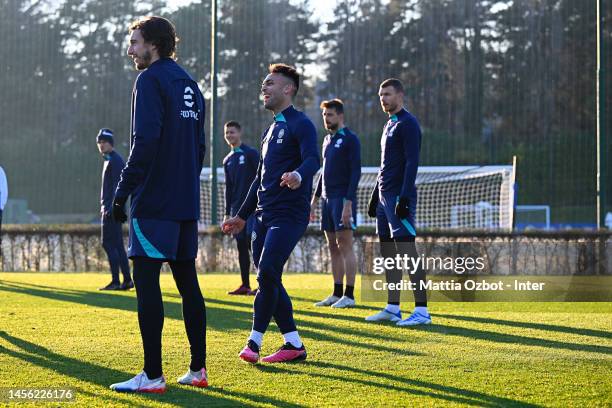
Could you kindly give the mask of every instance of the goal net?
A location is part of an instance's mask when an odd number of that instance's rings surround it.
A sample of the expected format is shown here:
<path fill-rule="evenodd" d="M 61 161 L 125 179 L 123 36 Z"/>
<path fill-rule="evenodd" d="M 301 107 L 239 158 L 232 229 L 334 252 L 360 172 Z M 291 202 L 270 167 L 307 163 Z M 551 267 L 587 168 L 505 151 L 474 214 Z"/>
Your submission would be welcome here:
<path fill-rule="evenodd" d="M 419 167 L 416 181 L 418 194 L 418 199 L 416 219 L 417 227 L 423 229 L 465 229 L 510 230 L 513 224 L 514 190 L 514 182 L 515 170 L 513 166 L 425 166 Z M 367 208 L 371 192 L 376 182 L 378 167 L 363 167 L 357 193 L 357 210 L 356 219 L 358 226 L 375 226 L 375 220 L 367 216 Z M 203 168 L 201 175 L 201 225 L 206 226 L 211 224 L 211 168 Z M 217 219 L 220 223 L 224 214 L 224 201 L 225 181 L 222 167 L 218 169 Z M 319 172 L 313 180 L 318 180 Z M 318 206 L 315 213 L 319 216 Z"/>

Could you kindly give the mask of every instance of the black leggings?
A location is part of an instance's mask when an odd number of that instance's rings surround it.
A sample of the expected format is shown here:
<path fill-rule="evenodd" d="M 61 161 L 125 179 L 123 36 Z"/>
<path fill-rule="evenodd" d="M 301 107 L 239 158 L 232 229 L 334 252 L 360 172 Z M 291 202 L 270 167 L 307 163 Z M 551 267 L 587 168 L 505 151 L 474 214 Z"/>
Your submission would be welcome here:
<path fill-rule="evenodd" d="M 133 273 L 138 303 L 138 317 L 144 351 L 144 370 L 149 378 L 159 378 L 162 374 L 161 340 L 164 320 L 164 312 L 159 279 L 162 261 L 145 258 L 134 258 L 133 263 Z M 191 353 L 190 370 L 197 371 L 206 366 L 206 315 L 204 299 L 199 286 L 194 260 L 174 261 L 169 262 L 176 285 L 182 298 L 182 311 Z"/>
<path fill-rule="evenodd" d="M 241 273 L 242 285 L 250 288 L 250 267 L 251 263 L 250 248 L 250 242 L 248 237 L 242 237 L 236 239 L 238 254 L 239 258 L 239 262 Z"/>
<path fill-rule="evenodd" d="M 405 253 L 412 258 L 418 257 L 414 237 L 403 237 L 393 238 L 385 236 L 380 236 L 381 255 L 386 258 L 393 258 L 399 254 L 402 258 Z M 414 296 L 415 306 L 427 306 L 427 294 L 425 289 L 421 289 L 421 282 L 425 282 L 425 270 L 420 266 L 415 272 L 409 274 L 410 281 L 415 285 Z M 388 283 L 399 283 L 402 279 L 402 271 L 394 268 L 386 271 L 386 279 Z M 400 290 L 388 290 L 388 304 L 400 305 Z"/>

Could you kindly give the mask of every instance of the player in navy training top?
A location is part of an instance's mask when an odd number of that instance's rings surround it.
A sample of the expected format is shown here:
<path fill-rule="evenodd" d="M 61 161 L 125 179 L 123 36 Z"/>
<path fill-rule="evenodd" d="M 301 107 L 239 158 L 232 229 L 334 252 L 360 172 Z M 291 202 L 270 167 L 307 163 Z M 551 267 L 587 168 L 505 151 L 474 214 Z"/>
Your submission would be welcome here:
<path fill-rule="evenodd" d="M 417 119 L 404 108 L 404 87 L 400 80 L 392 78 L 382 82 L 379 91 L 379 98 L 383 111 L 389 115 L 381 139 L 381 165 L 376 184 L 370 200 L 368 214 L 377 219 L 377 227 L 383 258 L 393 258 L 399 255 L 414 258 L 418 257 L 415 244 L 416 230 L 415 220 L 417 203 L 416 181 L 421 143 L 421 131 Z M 427 308 L 426 292 L 423 288 L 425 273 L 421 267 L 414 271 L 406 271 L 415 287 L 413 291 L 415 300 L 415 309 L 409 317 L 402 320 L 399 306 L 400 302 L 400 290 L 388 290 L 388 305 L 380 312 L 365 319 L 368 321 L 391 320 L 401 326 L 410 326 L 432 323 Z M 402 270 L 393 268 L 386 271 L 387 283 L 399 283 L 402 278 Z"/>
<path fill-rule="evenodd" d="M 360 144 L 358 137 L 344 124 L 344 104 L 339 98 L 321 102 L 322 115 L 325 127 L 330 133 L 325 137 L 322 148 L 323 168 L 316 187 L 311 206 L 311 220 L 314 220 L 314 207 L 318 198 L 321 197 L 321 228 L 325 234 L 331 258 L 332 273 L 334 281 L 334 291 L 331 295 L 319 302 L 314 306 L 330 306 L 334 308 L 340 308 L 351 307 L 355 305 L 354 294 L 354 287 L 357 262 L 353 247 L 353 231 L 356 227 L 356 192 L 361 173 Z M 343 281 L 346 274 L 346 289 L 343 295 Z"/>
<path fill-rule="evenodd" d="M 174 59 L 177 38 L 173 24 L 161 17 L 147 17 L 131 24 L 128 54 L 141 72 L 136 80 L 132 95 L 132 113 L 130 154 L 118 185 L 113 204 L 113 218 L 123 223 L 127 218 L 123 207 L 127 199 L 131 195 L 129 257 L 133 259 L 134 275 L 138 304 L 138 317 L 144 351 L 144 370 L 129 381 L 110 385 L 116 391 L 149 392 L 164 393 L 166 385 L 162 371 L 161 342 L 164 314 L 159 279 L 162 262 L 168 262 L 182 300 L 182 310 L 191 353 L 191 362 L 185 375 L 178 379 L 179 383 L 203 387 L 207 386 L 206 363 L 206 326 L 205 305 L 196 274 L 195 260 L 197 253 L 197 221 L 199 217 L 199 180 L 205 149 L 204 118 L 204 100 L 196 82 Z"/>
<path fill-rule="evenodd" d="M 225 139 L 231 149 L 230 153 L 224 158 L 223 163 L 225 178 L 225 217 L 224 221 L 236 215 L 256 175 L 259 159 L 259 154 L 257 150 L 243 143 L 241 125 L 236 121 L 228 121 L 224 126 L 224 133 Z M 255 295 L 257 291 L 251 290 L 249 275 L 251 261 L 250 256 L 250 238 L 255 217 L 251 216 L 247 220 L 247 226 L 239 233 L 234 235 L 237 246 L 242 283 L 237 289 L 227 293 L 231 295 Z"/>
<path fill-rule="evenodd" d="M 293 317 L 292 303 L 281 281 L 283 267 L 295 246 L 306 230 L 309 220 L 312 179 L 319 167 L 319 160 L 316 143 L 316 129 L 308 117 L 293 107 L 292 101 L 299 88 L 299 75 L 294 68 L 284 64 L 270 65 L 269 73 L 264 80 L 261 88 L 265 108 L 274 113 L 274 121 L 262 135 L 261 156 L 256 177 L 245 200 L 236 216 L 224 222 L 223 231 L 234 234 L 244 228 L 246 219 L 254 213 L 256 218 L 252 236 L 252 246 L 254 262 L 258 270 L 259 291 L 255 297 L 253 327 L 246 345 L 239 355 L 243 360 L 254 363 L 258 361 L 263 336 L 273 316 L 283 336 L 285 344 L 275 353 L 262 359 L 265 363 L 302 360 L 306 358 L 306 351 L 298 334 Z"/>
<path fill-rule="evenodd" d="M 121 223 L 115 222 L 111 216 L 112 204 L 116 188 L 119 182 L 121 172 L 125 164 L 124 160 L 114 149 L 114 138 L 113 131 L 107 128 L 103 128 L 99 130 L 96 140 L 98 148 L 104 159 L 104 164 L 102 173 L 101 202 L 102 245 L 107 255 L 111 270 L 112 280 L 107 286 L 100 288 L 100 290 L 128 290 L 134 287 L 130 274 L 129 264 L 124 245 L 123 235 Z M 122 284 L 119 280 L 119 272 L 120 268 L 124 279 Z"/>

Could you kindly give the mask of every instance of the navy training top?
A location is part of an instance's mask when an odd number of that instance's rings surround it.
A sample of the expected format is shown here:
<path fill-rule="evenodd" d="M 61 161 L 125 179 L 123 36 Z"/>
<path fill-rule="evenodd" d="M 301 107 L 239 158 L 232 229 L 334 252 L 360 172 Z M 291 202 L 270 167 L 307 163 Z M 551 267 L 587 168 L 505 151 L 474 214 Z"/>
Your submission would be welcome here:
<path fill-rule="evenodd" d="M 200 212 L 199 198 L 200 184 L 199 178 L 205 151 L 204 115 L 205 109 L 204 100 L 197 84 L 188 73 L 173 60 L 169 58 L 162 58 L 153 63 L 137 77 L 132 94 L 132 104 L 130 153 L 116 192 L 116 197 L 125 197 L 131 194 L 131 216 L 151 219 L 185 221 L 198 219 Z"/>
<path fill-rule="evenodd" d="M 233 148 L 231 152 L 224 158 L 223 165 L 225 176 L 225 215 L 235 215 L 243 202 L 256 175 L 259 161 L 259 154 L 257 150 L 243 143 L 239 147 Z"/>
<path fill-rule="evenodd" d="M 104 163 L 102 173 L 102 183 L 100 196 L 101 208 L 101 212 L 103 215 L 111 212 L 115 191 L 120 179 L 121 172 L 125 164 L 124 160 L 118 153 L 114 151 L 104 155 Z"/>
<path fill-rule="evenodd" d="M 317 197 L 321 196 L 325 198 L 344 198 L 356 203 L 356 194 L 358 185 L 361 175 L 361 165 L 360 142 L 357 136 L 349 128 L 345 127 L 336 132 L 336 134 L 328 134 L 324 139 L 322 148 L 323 164 L 323 168 L 321 176 L 318 180 L 315 194 Z"/>
<path fill-rule="evenodd" d="M 403 108 L 397 114 L 391 115 L 383 130 L 381 141 L 381 166 L 377 181 L 381 192 L 396 194 L 400 197 L 406 197 L 412 205 L 416 205 L 417 197 L 417 190 L 415 185 L 419 162 L 419 156 L 421 144 L 421 130 L 417 120 L 410 112 Z"/>
<path fill-rule="evenodd" d="M 305 224 L 309 223 L 310 199 L 312 192 L 312 180 L 319 167 L 319 159 L 317 149 L 317 137 L 316 130 L 311 120 L 303 113 L 291 106 L 274 116 L 274 121 L 262 135 L 261 154 L 256 177 L 251 186 L 248 194 L 238 213 L 241 218 L 246 220 L 253 212 L 262 213 L 268 220 L 281 220 Z M 295 190 L 280 186 L 282 173 L 297 171 L 302 179 L 300 187 Z"/>

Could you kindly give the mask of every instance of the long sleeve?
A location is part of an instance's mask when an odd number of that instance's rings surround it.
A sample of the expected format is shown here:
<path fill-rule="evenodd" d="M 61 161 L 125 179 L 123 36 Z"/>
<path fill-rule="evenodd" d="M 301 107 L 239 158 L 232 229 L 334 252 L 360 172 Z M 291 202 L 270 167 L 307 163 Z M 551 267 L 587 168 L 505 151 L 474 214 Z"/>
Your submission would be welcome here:
<path fill-rule="evenodd" d="M 131 194 L 136 187 L 143 181 L 157 153 L 164 113 L 163 103 L 159 86 L 154 79 L 146 75 L 141 74 L 138 78 L 135 86 L 133 108 L 132 140 L 130 154 L 126 165 L 121 174 L 121 178 L 116 193 L 116 197 L 125 197 Z"/>
<path fill-rule="evenodd" d="M 245 220 L 254 212 L 257 205 L 257 191 L 261 183 L 261 170 L 263 162 L 263 158 L 260 157 L 256 175 L 250 187 L 245 199 L 242 204 L 237 214 L 241 218 Z"/>
<path fill-rule="evenodd" d="M 201 112 L 202 116 L 200 122 L 200 126 L 199 149 L 199 155 L 198 157 L 200 165 L 200 173 L 203 166 L 205 158 L 206 148 L 206 144 L 205 121 L 204 119 L 205 115 L 205 102 L 201 94 L 197 93 L 199 94 L 198 100 L 199 98 L 202 108 Z"/>
<path fill-rule="evenodd" d="M 317 136 L 315 126 L 309 121 L 302 121 L 296 130 L 296 134 L 299 141 L 302 163 L 296 170 L 303 179 L 308 178 L 312 178 L 318 170 L 320 165 L 319 157 L 317 149 Z"/>
<path fill-rule="evenodd" d="M 413 188 L 415 184 L 418 168 L 421 143 L 421 131 L 417 123 L 411 121 L 402 123 L 402 143 L 404 151 L 405 163 L 402 187 L 400 193 L 400 197 L 407 197 L 409 190 Z"/>
<path fill-rule="evenodd" d="M 231 211 L 231 194 L 233 190 L 233 183 L 232 181 L 226 164 L 224 164 L 223 169 L 224 167 L 225 181 L 225 215 L 230 215 Z"/>
<path fill-rule="evenodd" d="M 356 202 L 356 194 L 358 185 L 361 175 L 361 156 L 360 151 L 361 149 L 359 140 L 356 136 L 350 144 L 349 157 L 350 169 L 350 173 L 349 182 L 345 198 L 352 201 L 352 202 Z"/>
<path fill-rule="evenodd" d="M 117 160 L 113 160 L 111 163 L 111 171 L 112 189 L 113 193 L 115 191 L 119 183 L 122 171 L 125 163 L 121 160 L 117 158 Z"/>

